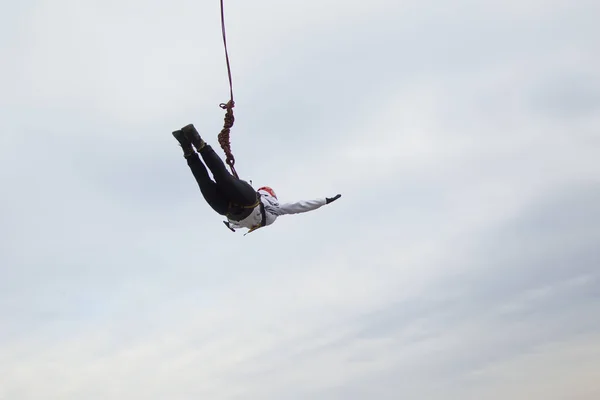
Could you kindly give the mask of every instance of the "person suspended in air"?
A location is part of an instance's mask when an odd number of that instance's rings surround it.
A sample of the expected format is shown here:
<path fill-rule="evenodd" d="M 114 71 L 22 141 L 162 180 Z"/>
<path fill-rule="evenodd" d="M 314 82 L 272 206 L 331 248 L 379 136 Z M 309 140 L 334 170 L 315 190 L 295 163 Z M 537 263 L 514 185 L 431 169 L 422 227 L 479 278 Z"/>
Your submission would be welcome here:
<path fill-rule="evenodd" d="M 340 194 L 330 197 L 326 197 L 289 203 L 280 203 L 274 190 L 266 185 L 256 190 L 247 182 L 234 176 L 227 170 L 223 161 L 210 145 L 202 139 L 193 124 L 189 124 L 184 127 L 171 133 L 182 147 L 183 154 L 204 198 L 214 211 L 228 219 L 224 223 L 231 231 L 241 228 L 248 228 L 249 233 L 261 227 L 271 225 L 280 216 L 290 214 L 297 214 L 315 210 L 340 198 Z M 209 176 L 206 166 L 211 172 L 215 180 Z"/>

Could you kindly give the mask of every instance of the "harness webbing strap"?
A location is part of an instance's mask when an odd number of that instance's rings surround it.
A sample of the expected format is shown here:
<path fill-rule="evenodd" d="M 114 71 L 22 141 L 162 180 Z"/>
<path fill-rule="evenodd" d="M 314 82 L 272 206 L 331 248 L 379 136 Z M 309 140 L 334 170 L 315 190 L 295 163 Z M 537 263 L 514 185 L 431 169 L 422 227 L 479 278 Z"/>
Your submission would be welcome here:
<path fill-rule="evenodd" d="M 244 236 L 262 227 L 266 226 L 266 213 L 265 209 L 264 204 L 259 198 L 260 203 L 259 207 L 260 207 L 261 216 L 261 220 L 260 224 L 256 225 L 249 230 Z"/>
<path fill-rule="evenodd" d="M 260 226 L 263 227 L 266 225 L 266 213 L 265 209 L 264 204 L 261 200 L 260 202 L 261 222 Z"/>

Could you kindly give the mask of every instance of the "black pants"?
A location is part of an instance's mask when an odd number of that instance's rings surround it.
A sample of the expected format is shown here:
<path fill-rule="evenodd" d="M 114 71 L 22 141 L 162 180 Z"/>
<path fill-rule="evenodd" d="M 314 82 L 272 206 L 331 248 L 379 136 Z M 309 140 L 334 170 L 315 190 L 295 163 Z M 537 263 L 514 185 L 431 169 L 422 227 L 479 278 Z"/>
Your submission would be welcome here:
<path fill-rule="evenodd" d="M 187 158 L 187 162 L 199 186 L 201 192 L 206 201 L 214 210 L 221 215 L 226 215 L 229 210 L 230 202 L 242 206 L 249 206 L 255 204 L 257 200 L 257 194 L 254 188 L 248 183 L 233 176 L 226 168 L 225 164 L 210 145 L 206 144 L 199 153 L 214 177 L 214 182 L 210 177 L 206 168 L 196 153 Z"/>

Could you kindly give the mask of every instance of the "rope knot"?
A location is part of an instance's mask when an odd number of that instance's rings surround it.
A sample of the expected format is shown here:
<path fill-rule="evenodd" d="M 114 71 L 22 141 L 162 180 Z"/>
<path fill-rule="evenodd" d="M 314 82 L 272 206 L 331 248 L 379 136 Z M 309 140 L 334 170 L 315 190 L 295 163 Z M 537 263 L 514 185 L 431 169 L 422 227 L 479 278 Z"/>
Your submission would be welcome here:
<path fill-rule="evenodd" d="M 234 103 L 231 99 L 228 103 L 221 103 L 220 106 L 221 108 L 226 110 L 223 128 L 218 136 L 218 140 L 220 144 L 226 155 L 226 162 L 230 167 L 234 176 L 238 177 L 237 173 L 234 168 L 235 160 L 231 150 L 230 135 L 230 130 L 234 124 L 235 118 L 233 112 Z"/>
<path fill-rule="evenodd" d="M 234 108 L 235 104 L 233 100 L 230 100 L 226 103 L 220 103 L 219 105 L 222 109 L 227 110 L 231 110 Z"/>

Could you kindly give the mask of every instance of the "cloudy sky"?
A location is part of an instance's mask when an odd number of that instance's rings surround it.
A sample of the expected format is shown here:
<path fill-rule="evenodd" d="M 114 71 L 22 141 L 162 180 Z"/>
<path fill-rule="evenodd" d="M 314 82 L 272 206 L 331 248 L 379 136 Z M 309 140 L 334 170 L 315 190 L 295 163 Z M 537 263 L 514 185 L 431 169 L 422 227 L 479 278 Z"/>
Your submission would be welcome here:
<path fill-rule="evenodd" d="M 63 0 L 4 2 L 0 14 L 0 180 L 0 400 L 193 399 L 338 400 L 403 399 L 438 400 L 598 400 L 600 394 L 600 4 L 594 0 L 507 0 L 502 2 L 387 0 L 226 1 L 226 16 L 236 104 L 232 142 L 238 172 L 256 186 L 270 184 L 283 202 L 342 194 L 340 201 L 308 214 L 282 217 L 274 225 L 246 236 L 228 231 L 202 198 L 171 131 L 192 122 L 215 148 L 228 92 L 217 1 Z"/>

